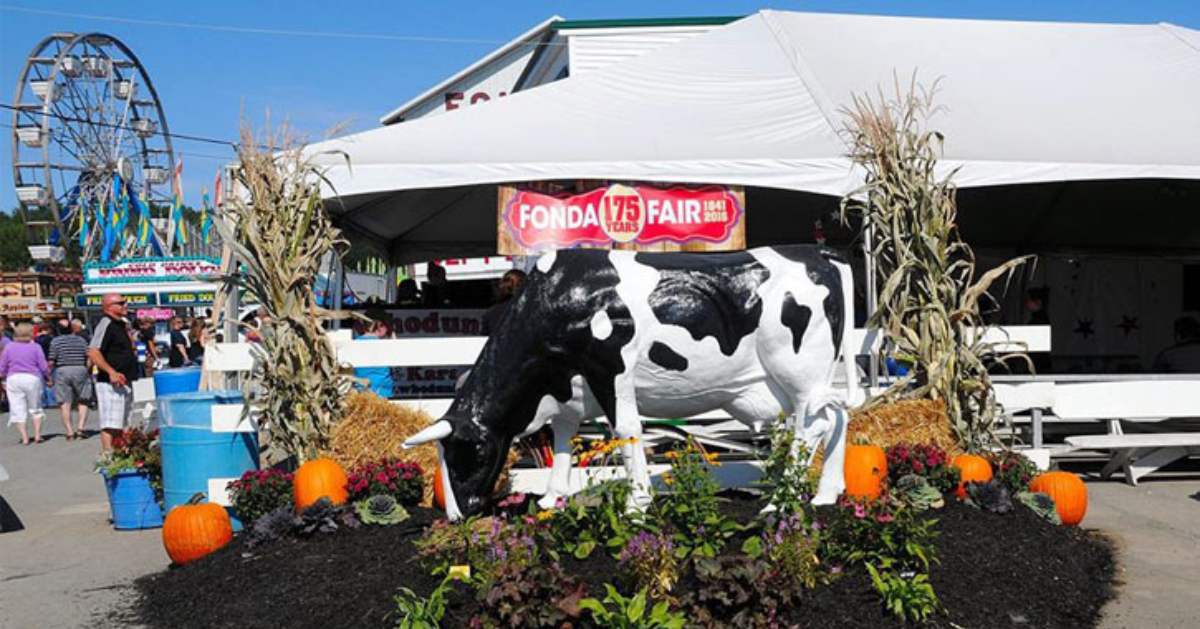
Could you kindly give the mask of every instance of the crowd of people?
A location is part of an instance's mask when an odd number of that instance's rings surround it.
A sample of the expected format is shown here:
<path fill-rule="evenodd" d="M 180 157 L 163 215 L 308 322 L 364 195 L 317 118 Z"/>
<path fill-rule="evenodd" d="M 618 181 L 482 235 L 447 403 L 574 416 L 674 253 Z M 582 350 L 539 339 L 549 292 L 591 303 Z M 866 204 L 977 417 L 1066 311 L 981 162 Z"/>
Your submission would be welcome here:
<path fill-rule="evenodd" d="M 45 320 L 39 317 L 13 325 L 5 316 L 0 316 L 0 380 L 9 412 L 8 425 L 16 428 L 24 445 L 43 443 L 44 408 L 57 405 L 61 411 L 64 439 L 71 440 L 87 438 L 86 426 L 91 409 L 97 409 L 102 450 L 110 450 L 113 436 L 127 426 L 133 403 L 132 383 L 139 378 L 150 377 L 159 366 L 178 368 L 199 364 L 203 356 L 204 321 L 199 318 L 173 317 L 169 322 L 169 341 L 160 349 L 155 320 L 129 320 L 127 302 L 121 295 L 109 294 L 102 299 L 102 316 L 91 331 L 80 319 Z"/>

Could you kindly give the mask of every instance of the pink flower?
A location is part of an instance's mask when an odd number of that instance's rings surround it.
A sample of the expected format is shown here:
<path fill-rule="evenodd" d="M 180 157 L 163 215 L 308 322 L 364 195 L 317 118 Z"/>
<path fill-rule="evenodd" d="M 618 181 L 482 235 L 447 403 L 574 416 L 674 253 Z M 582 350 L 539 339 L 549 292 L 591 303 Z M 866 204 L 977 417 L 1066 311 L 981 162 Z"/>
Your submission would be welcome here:
<path fill-rule="evenodd" d="M 894 521 L 894 516 L 889 513 L 882 513 L 877 516 L 876 519 L 879 523 L 884 523 L 884 524 Z"/>
<path fill-rule="evenodd" d="M 860 503 L 854 503 L 854 514 L 856 518 L 861 519 L 866 516 L 866 509 L 864 505 Z"/>
<path fill-rule="evenodd" d="M 374 479 L 377 482 L 382 483 L 386 483 L 388 479 L 384 473 L 380 472 L 375 474 Z"/>

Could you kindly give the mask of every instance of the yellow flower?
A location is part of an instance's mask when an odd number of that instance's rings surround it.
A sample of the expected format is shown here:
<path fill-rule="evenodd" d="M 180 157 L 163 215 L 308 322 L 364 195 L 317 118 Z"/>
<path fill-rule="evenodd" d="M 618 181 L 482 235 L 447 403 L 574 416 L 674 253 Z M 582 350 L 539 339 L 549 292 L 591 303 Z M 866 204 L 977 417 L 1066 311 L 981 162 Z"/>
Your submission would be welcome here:
<path fill-rule="evenodd" d="M 672 476 L 669 472 L 665 472 L 661 477 L 664 484 L 669 485 L 673 484 L 674 480 Z"/>
<path fill-rule="evenodd" d="M 535 516 L 538 521 L 540 522 L 548 520 L 554 517 L 554 512 L 550 510 L 542 510 L 537 512 Z"/>
<path fill-rule="evenodd" d="M 673 450 L 666 453 L 665 456 L 668 460 L 673 461 L 677 460 L 680 455 L 679 451 Z"/>

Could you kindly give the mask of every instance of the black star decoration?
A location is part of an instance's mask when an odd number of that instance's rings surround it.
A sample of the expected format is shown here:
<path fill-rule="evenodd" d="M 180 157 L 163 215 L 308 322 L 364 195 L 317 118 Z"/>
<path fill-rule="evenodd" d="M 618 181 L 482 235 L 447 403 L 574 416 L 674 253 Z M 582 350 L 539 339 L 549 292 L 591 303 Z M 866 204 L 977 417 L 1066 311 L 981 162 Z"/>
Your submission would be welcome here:
<path fill-rule="evenodd" d="M 1094 327 L 1094 321 L 1090 319 L 1079 319 L 1077 326 L 1073 331 L 1074 333 L 1082 336 L 1086 339 L 1095 334 Z"/>
<path fill-rule="evenodd" d="M 1141 329 L 1138 321 L 1138 317 L 1133 317 L 1122 315 L 1122 321 L 1115 326 L 1123 330 L 1125 336 L 1128 336 L 1131 332 Z"/>

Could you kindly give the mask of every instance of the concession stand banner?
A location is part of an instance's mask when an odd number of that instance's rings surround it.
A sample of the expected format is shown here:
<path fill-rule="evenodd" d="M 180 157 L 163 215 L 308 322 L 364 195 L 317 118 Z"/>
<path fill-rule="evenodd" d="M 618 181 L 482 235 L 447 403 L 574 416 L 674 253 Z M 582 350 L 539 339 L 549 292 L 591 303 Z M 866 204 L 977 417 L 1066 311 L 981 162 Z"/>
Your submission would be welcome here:
<path fill-rule="evenodd" d="M 745 249 L 745 197 L 742 187 L 713 185 L 695 186 L 615 183 L 576 194 L 547 193 L 524 187 L 500 186 L 498 197 L 498 252 L 503 255 L 528 255 L 551 249 L 577 247 L 609 248 L 648 251 L 724 251 Z"/>

